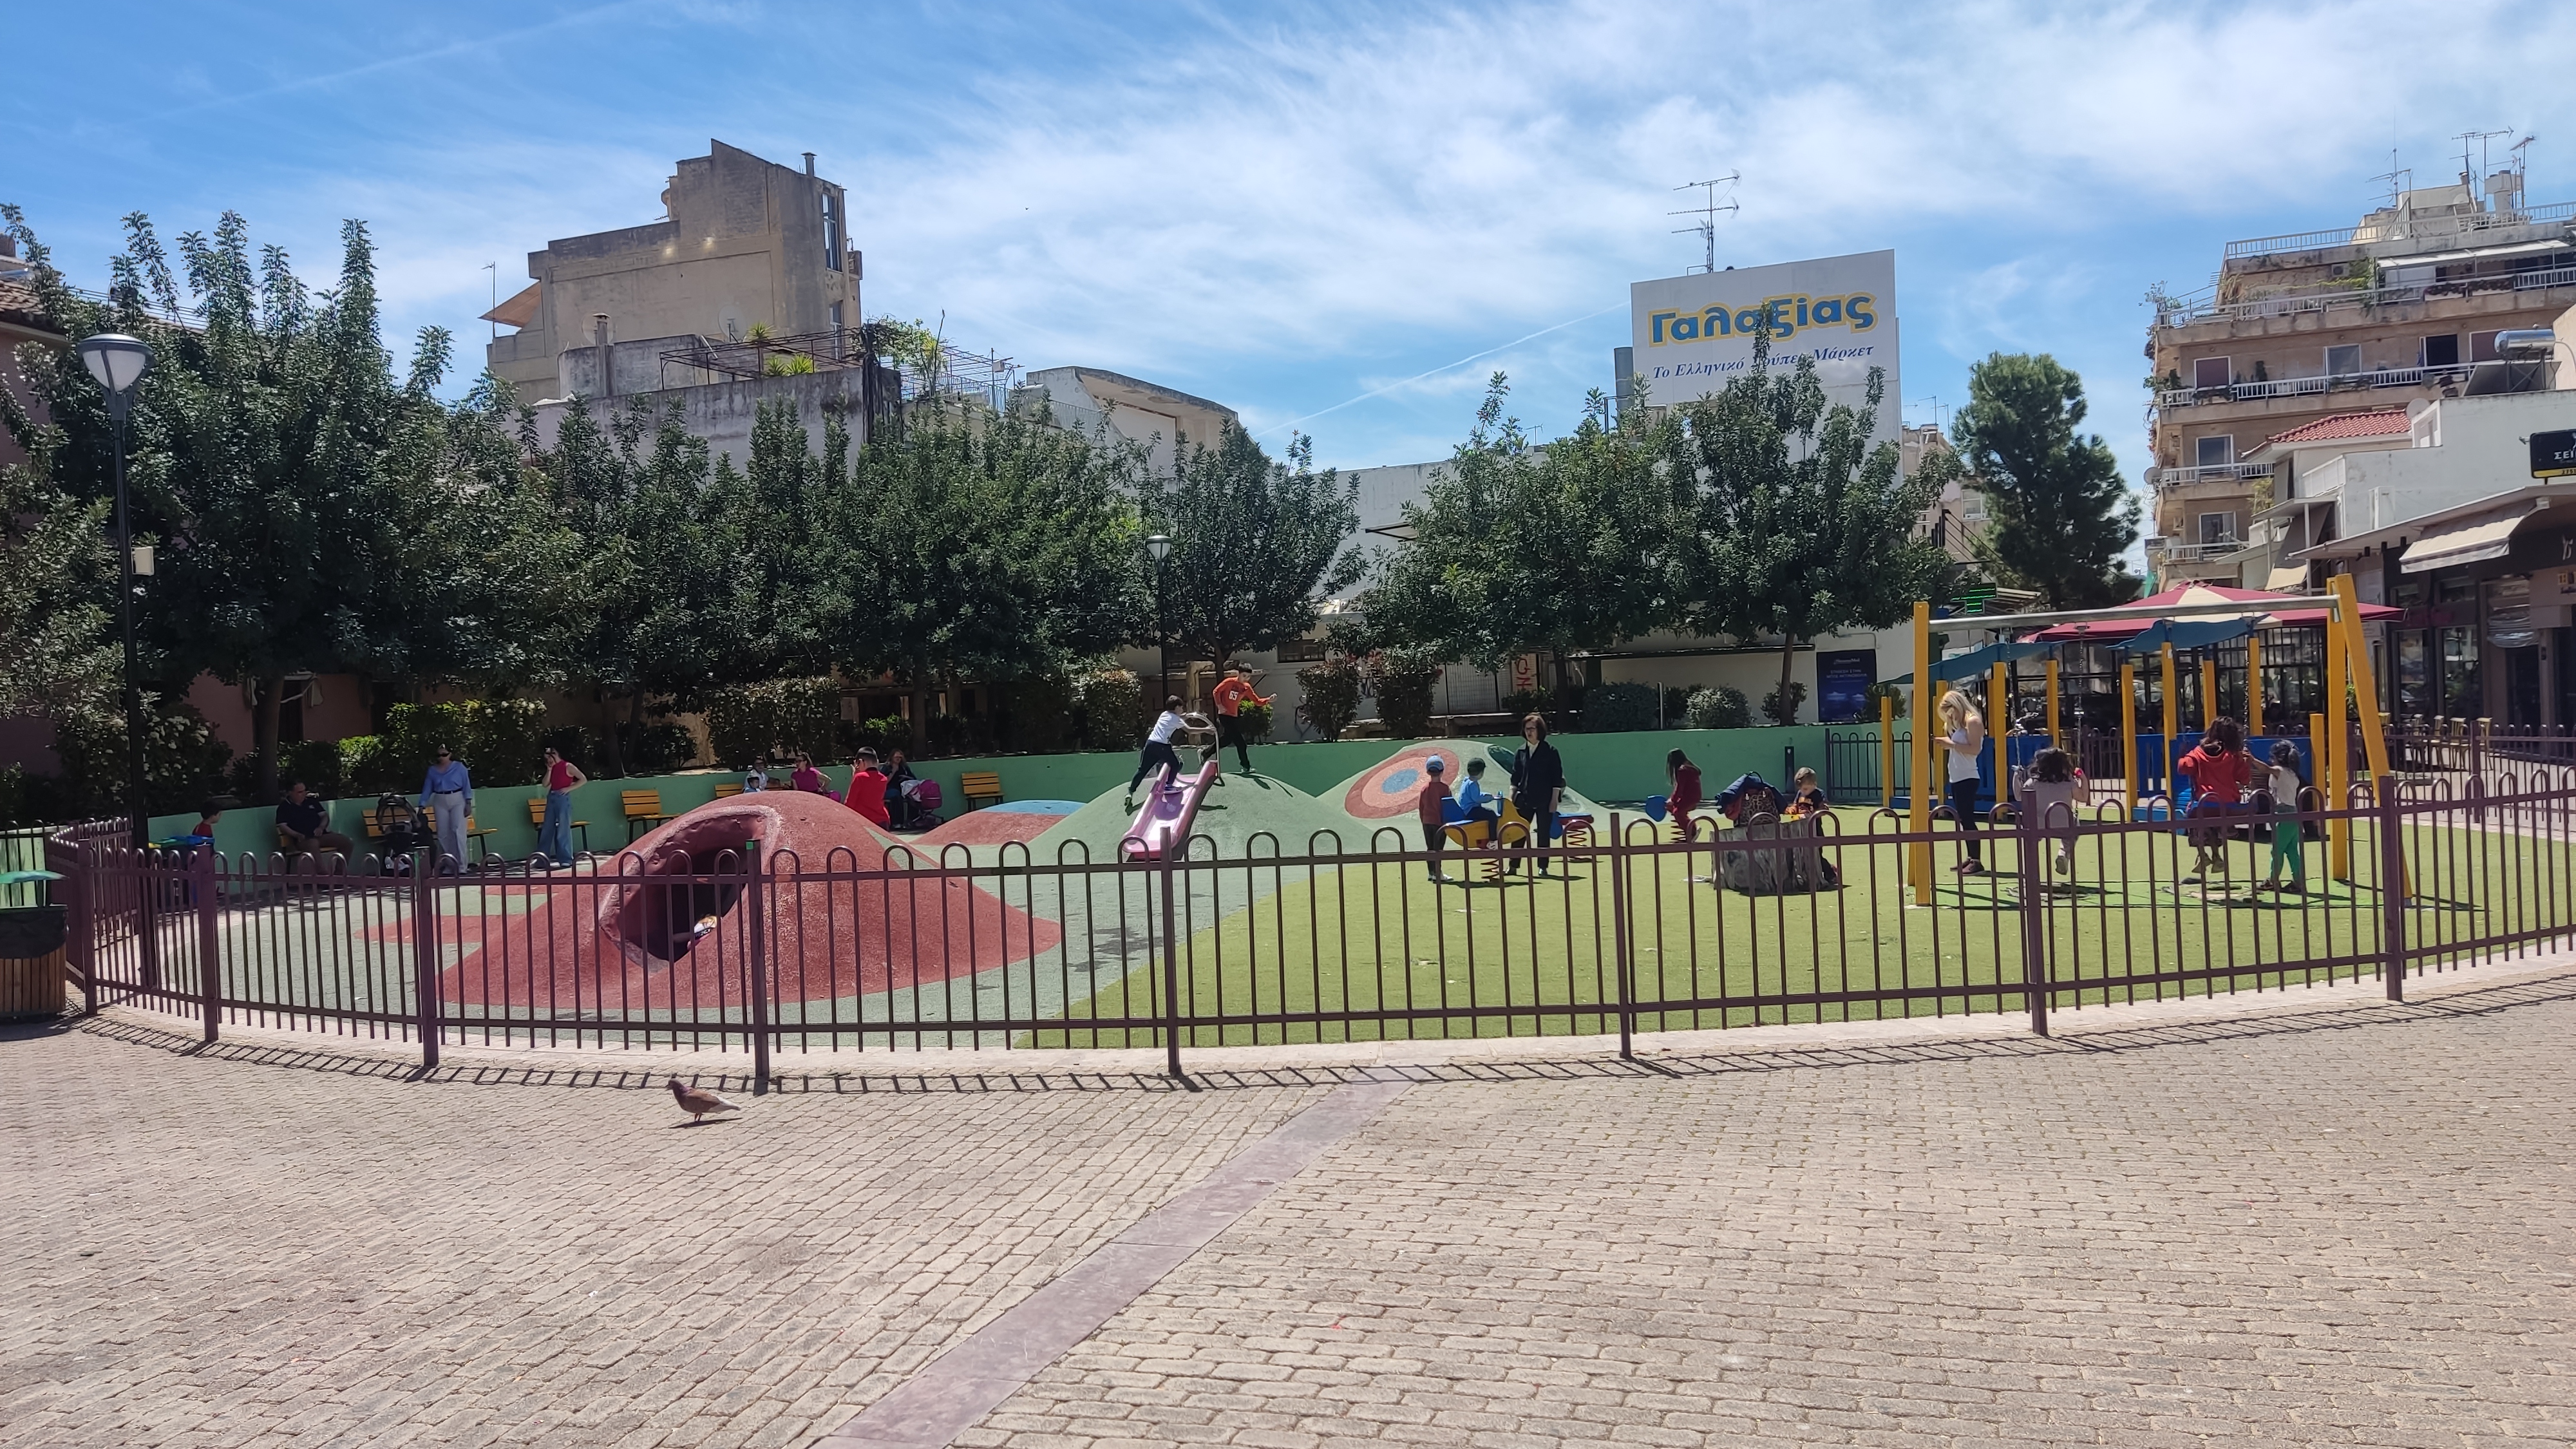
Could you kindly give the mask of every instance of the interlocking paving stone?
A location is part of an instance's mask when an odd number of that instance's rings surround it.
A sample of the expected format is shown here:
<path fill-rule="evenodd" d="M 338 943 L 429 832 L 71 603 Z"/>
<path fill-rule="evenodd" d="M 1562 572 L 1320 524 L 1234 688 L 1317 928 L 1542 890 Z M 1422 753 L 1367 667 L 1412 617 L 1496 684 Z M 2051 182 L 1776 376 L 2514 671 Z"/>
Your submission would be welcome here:
<path fill-rule="evenodd" d="M 1348 1445 L 1736 1444 L 2473 1445 L 2576 1441 L 2576 986 L 2564 981 L 2447 1005 L 2074 1038 L 2049 1051 L 1676 1078 L 1423 1084 L 1171 1274 L 965 1436 L 977 1446 Z"/>
<path fill-rule="evenodd" d="M 1410 1091 L 1230 1224 L 956 1441 L 977 1446 L 1727 1444 L 2576 1444 L 2576 1079 L 2576 976 L 2422 1005 L 2154 1021 L 2072 1014 L 2063 1035 L 1676 1053 L 1642 1068 L 1590 1060 L 1407 1069 Z M 189 1057 L 107 1024 L 0 1041 L 0 1200 L 19 1246 L 0 1321 L 0 1444 L 809 1445 L 1352 1077 L 1254 1072 L 1194 1092 L 1033 1084 L 895 1091 L 795 1082 L 736 1122 L 681 1128 L 659 1086 L 538 1085 L 507 1069 L 421 1082 L 329 1052 Z"/>

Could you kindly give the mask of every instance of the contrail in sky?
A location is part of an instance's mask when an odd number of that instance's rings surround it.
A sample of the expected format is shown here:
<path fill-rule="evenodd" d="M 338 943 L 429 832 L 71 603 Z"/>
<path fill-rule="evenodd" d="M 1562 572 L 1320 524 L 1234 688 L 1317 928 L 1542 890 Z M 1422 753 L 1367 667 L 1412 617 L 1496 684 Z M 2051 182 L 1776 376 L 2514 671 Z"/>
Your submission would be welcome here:
<path fill-rule="evenodd" d="M 1272 426 L 1253 436 L 1265 436 L 1376 397 L 1522 344 L 1531 340 L 1624 308 L 1627 304 L 1623 302 L 1551 326 L 1361 394 L 1313 413 Z"/>

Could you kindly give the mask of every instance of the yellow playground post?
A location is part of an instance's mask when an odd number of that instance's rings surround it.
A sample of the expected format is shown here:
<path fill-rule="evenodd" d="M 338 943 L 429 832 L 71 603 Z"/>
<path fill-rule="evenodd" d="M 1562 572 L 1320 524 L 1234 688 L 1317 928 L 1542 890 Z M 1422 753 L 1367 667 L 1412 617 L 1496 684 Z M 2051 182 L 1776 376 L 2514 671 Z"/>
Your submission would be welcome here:
<path fill-rule="evenodd" d="M 2121 737 L 2123 756 L 2126 814 L 2124 818 L 2134 818 L 2138 798 L 2139 772 L 2135 662 L 2123 662 L 2120 667 Z"/>
<path fill-rule="evenodd" d="M 2330 625 L 2326 651 L 2327 698 L 2325 747 L 2322 775 L 2327 808 L 2341 810 L 2349 804 L 2347 746 L 2347 660 L 2338 629 Z M 2350 853 L 2351 823 L 2347 818 L 2327 821 L 2328 866 L 2331 879 L 2348 882 L 2351 878 Z"/>
<path fill-rule="evenodd" d="M 2246 733 L 2250 736 L 2263 734 L 2264 710 L 2261 676 L 2261 646 L 2258 631 L 2246 635 L 2246 683 L 2245 687 Z"/>
<path fill-rule="evenodd" d="M 2162 741 L 2161 745 L 2163 789 L 2169 800 L 2175 795 L 2174 768 L 2178 757 L 2175 744 L 2180 722 L 2176 656 L 2172 644 L 2162 646 L 2161 661 L 2162 704 Z"/>
<path fill-rule="evenodd" d="M 2218 693 L 2218 670 L 2214 654 L 2204 649 L 2200 663 L 2202 727 L 2205 732 L 2220 712 Z"/>
<path fill-rule="evenodd" d="M 2051 747 L 2062 748 L 2060 723 L 2059 682 L 2059 663 L 2052 653 L 2045 665 L 2045 701 L 2046 725 Z"/>
<path fill-rule="evenodd" d="M 1934 682 L 1932 678 L 1931 637 L 1932 606 L 1928 600 L 1917 600 L 1914 613 L 1914 754 L 1913 778 L 1909 786 L 1908 832 L 1919 837 L 1908 849 L 1908 873 L 1918 905 L 1931 905 L 1933 857 L 1929 836 L 1932 777 L 1925 764 L 1934 732 Z"/>
<path fill-rule="evenodd" d="M 2392 774 L 2383 721 L 2377 702 L 2378 694 L 2352 576 L 2335 575 L 2328 585 L 2336 601 L 2332 626 L 2341 639 L 2368 764 L 2374 780 L 2374 799 L 2378 781 Z"/>

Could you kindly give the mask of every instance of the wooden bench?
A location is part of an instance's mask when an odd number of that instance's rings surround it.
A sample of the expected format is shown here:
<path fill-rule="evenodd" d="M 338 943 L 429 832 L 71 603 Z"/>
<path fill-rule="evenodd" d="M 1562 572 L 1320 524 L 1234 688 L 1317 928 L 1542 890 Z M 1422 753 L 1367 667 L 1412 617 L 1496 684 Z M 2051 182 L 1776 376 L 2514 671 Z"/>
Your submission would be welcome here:
<path fill-rule="evenodd" d="M 643 830 L 658 826 L 670 818 L 665 813 L 657 790 L 627 790 L 621 792 L 621 801 L 631 844 Z"/>
<path fill-rule="evenodd" d="M 466 858 L 460 861 L 460 865 L 472 863 L 478 852 L 481 859 L 488 859 L 490 855 L 489 841 L 496 833 L 495 828 L 478 828 L 473 815 L 469 814 L 465 821 L 466 849 Z"/>
<path fill-rule="evenodd" d="M 1004 797 L 997 771 L 968 771 L 961 774 L 960 791 L 966 802 L 966 810 L 973 811 L 979 801 L 1000 804 Z"/>
<path fill-rule="evenodd" d="M 719 799 L 735 797 L 745 792 L 742 782 L 718 783 L 714 788 L 713 797 Z"/>
<path fill-rule="evenodd" d="M 542 830 L 544 822 L 545 797 L 541 794 L 530 798 L 527 802 L 530 824 Z M 585 854 L 590 850 L 587 840 L 587 821 L 574 819 L 569 822 L 570 829 L 580 833 L 581 849 Z"/>

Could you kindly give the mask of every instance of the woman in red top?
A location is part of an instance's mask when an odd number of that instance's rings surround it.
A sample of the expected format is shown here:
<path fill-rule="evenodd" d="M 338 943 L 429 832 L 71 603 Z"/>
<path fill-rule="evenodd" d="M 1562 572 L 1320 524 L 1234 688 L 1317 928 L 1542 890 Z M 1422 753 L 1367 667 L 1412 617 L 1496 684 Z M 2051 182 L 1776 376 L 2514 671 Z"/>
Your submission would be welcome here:
<path fill-rule="evenodd" d="M 2193 793 L 2192 817 L 2221 817 L 2241 803 L 2254 775 L 2250 757 L 2244 748 L 2241 728 L 2231 719 L 2224 717 L 2211 720 L 2198 744 L 2177 763 L 2176 772 L 2191 781 Z M 2207 824 L 2189 831 L 2197 860 L 2186 880 L 2200 880 L 2213 866 L 2223 878 L 2228 872 L 2226 853 L 2227 826 Z"/>

